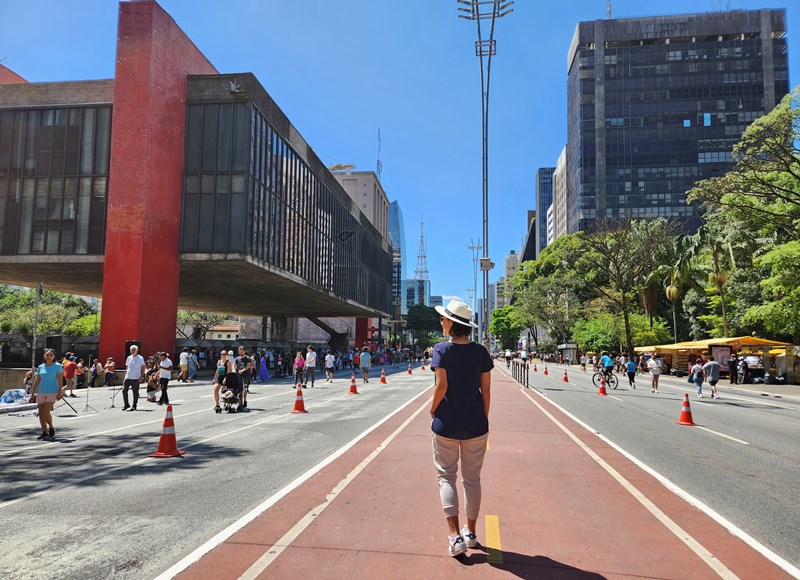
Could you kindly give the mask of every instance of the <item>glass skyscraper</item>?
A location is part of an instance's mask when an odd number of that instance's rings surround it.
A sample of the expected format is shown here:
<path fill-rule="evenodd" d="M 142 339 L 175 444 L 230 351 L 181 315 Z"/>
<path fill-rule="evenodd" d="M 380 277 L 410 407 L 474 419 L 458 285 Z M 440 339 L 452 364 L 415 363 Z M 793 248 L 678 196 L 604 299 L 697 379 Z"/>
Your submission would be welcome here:
<path fill-rule="evenodd" d="M 535 253 L 537 258 L 541 253 L 542 249 L 547 246 L 547 210 L 552 202 L 553 196 L 553 174 L 556 167 L 544 167 L 537 169 L 536 174 L 535 194 L 536 200 Z"/>
<path fill-rule="evenodd" d="M 392 280 L 392 303 L 393 307 L 392 316 L 399 320 L 399 315 L 407 314 L 405 290 L 407 253 L 405 242 L 403 214 L 398 202 L 393 200 L 389 207 L 389 229 L 393 251 Z"/>
<path fill-rule="evenodd" d="M 686 205 L 685 193 L 696 181 L 722 174 L 728 169 L 733 146 L 751 122 L 771 110 L 789 90 L 785 11 L 767 9 L 581 22 L 577 25 L 568 56 L 567 232 L 590 229 L 594 220 L 623 216 L 676 218 L 685 232 L 695 231 L 701 222 L 697 208 Z"/>

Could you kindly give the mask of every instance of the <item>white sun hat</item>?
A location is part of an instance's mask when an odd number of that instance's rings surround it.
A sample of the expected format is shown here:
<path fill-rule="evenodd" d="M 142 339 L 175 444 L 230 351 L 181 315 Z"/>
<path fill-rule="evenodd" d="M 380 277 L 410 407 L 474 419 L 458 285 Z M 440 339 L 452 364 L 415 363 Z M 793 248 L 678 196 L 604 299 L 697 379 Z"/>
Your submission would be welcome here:
<path fill-rule="evenodd" d="M 471 308 L 466 303 L 459 301 L 451 300 L 446 307 L 436 306 L 434 308 L 440 315 L 460 324 L 474 328 L 478 328 L 477 324 L 473 323 L 471 320 L 473 314 Z"/>

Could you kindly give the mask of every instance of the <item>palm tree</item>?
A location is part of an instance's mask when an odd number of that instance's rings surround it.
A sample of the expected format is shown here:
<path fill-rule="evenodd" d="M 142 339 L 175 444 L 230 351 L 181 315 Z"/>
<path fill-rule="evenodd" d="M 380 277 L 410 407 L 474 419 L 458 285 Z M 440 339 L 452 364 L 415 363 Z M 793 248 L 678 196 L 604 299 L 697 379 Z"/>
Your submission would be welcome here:
<path fill-rule="evenodd" d="M 722 239 L 720 232 L 712 230 L 708 222 L 698 229 L 697 233 L 693 236 L 693 242 L 690 252 L 693 256 L 698 255 L 702 249 L 709 249 L 713 268 L 708 274 L 708 282 L 717 289 L 720 296 L 724 337 L 729 337 L 729 329 L 724 288 L 730 276 L 730 272 L 735 266 L 732 247 L 729 241 Z M 724 262 L 729 259 L 728 269 L 724 268 Z"/>
<path fill-rule="evenodd" d="M 650 297 L 652 288 L 657 288 L 663 284 L 666 297 L 670 302 L 672 307 L 674 341 L 678 343 L 677 312 L 677 306 L 688 287 L 703 295 L 704 289 L 700 281 L 706 276 L 705 271 L 697 265 L 696 260 L 695 241 L 692 236 L 681 235 L 673 238 L 673 255 L 675 259 L 674 263 L 661 265 L 648 278 L 643 296 L 643 302 L 647 313 L 652 317 L 652 313 L 655 309 L 655 302 Z"/>

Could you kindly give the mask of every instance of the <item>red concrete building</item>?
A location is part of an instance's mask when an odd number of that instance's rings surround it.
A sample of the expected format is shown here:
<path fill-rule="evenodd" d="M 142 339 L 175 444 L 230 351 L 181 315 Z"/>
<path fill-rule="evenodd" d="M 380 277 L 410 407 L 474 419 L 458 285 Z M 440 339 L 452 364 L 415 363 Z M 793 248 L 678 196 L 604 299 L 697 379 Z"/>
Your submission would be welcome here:
<path fill-rule="evenodd" d="M 251 74 L 221 75 L 166 12 L 153 0 L 120 2 L 114 81 L 26 84 L 22 77 L 0 65 L 0 213 L 0 281 L 33 286 L 43 280 L 47 288 L 103 297 L 100 356 L 124 357 L 126 341 L 139 340 L 145 353 L 174 350 L 178 307 L 251 315 L 330 316 L 388 316 L 391 269 L 391 246 L 369 223 L 258 82 Z M 74 276 L 76 262 L 81 265 L 82 276 Z"/>

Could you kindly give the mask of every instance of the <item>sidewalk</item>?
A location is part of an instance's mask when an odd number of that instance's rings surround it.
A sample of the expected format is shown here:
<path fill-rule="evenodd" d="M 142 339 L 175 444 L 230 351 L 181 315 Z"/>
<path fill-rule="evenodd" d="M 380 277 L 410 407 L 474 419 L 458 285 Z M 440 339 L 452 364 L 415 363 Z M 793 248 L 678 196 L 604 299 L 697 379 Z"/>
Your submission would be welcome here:
<path fill-rule="evenodd" d="M 431 454 L 430 420 L 428 413 L 430 390 L 211 550 L 180 574 L 180 578 L 430 578 L 596 578 L 614 577 L 707 578 L 716 576 L 766 579 L 792 577 L 699 510 L 686 503 L 593 434 L 585 430 L 533 392 L 523 390 L 498 369 L 493 376 L 490 443 L 483 472 L 483 503 L 477 531 L 481 547 L 455 559 L 447 555 L 447 527 L 441 510 Z"/>

